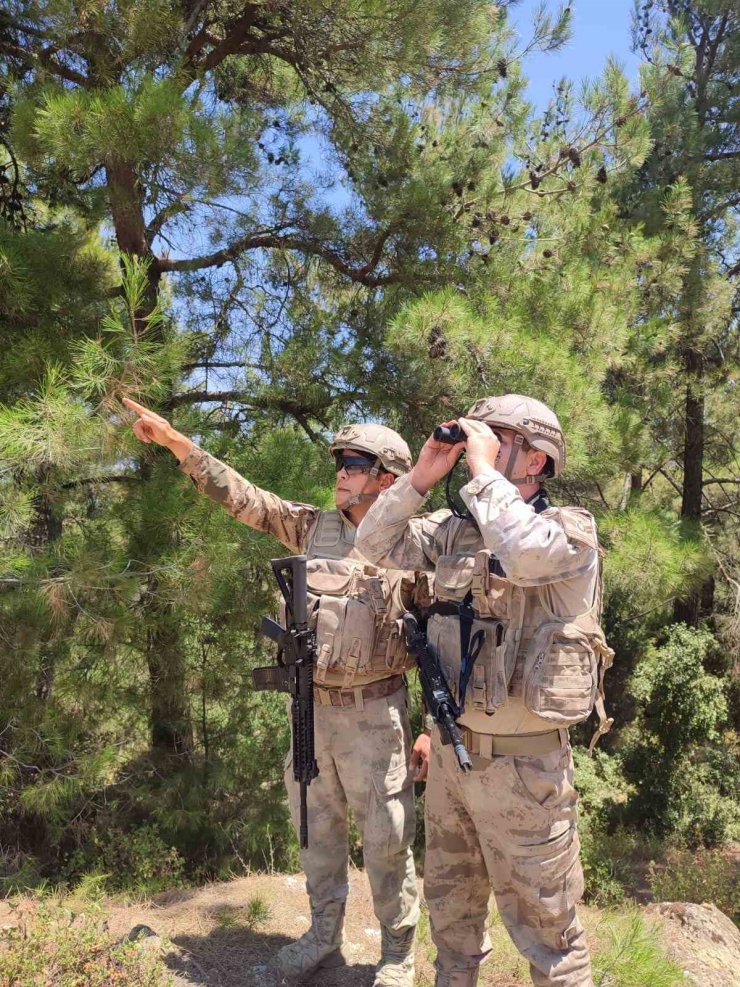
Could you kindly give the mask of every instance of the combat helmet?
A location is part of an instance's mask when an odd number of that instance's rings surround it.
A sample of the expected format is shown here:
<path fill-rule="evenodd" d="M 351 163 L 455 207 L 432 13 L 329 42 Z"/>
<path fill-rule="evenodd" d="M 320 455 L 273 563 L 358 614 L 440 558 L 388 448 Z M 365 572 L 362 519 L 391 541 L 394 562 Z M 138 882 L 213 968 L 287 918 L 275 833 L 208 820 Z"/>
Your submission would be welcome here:
<path fill-rule="evenodd" d="M 514 450 L 503 472 L 512 482 L 537 483 L 548 478 L 557 476 L 565 469 L 566 455 L 565 439 L 557 416 L 547 405 L 533 398 L 515 394 L 478 399 L 465 417 L 484 422 L 494 428 L 507 428 L 517 433 Z M 518 477 L 509 476 L 518 450 L 525 442 L 532 448 L 545 453 L 548 458 L 544 472 L 536 476 Z"/>
<path fill-rule="evenodd" d="M 376 456 L 376 463 L 373 471 L 376 475 L 380 467 L 398 477 L 410 471 L 412 466 L 411 454 L 407 444 L 398 433 L 384 425 L 376 424 L 350 424 L 342 427 L 334 436 L 329 448 L 331 453 L 341 449 L 352 449 Z"/>

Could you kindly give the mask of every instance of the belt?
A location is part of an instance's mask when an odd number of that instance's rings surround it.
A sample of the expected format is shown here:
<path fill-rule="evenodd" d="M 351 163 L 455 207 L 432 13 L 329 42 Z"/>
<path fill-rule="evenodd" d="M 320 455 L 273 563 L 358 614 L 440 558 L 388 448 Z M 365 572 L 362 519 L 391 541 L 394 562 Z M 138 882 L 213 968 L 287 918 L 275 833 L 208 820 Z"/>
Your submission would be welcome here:
<path fill-rule="evenodd" d="M 462 728 L 463 742 L 470 753 L 483 757 L 490 758 L 497 755 L 520 756 L 539 756 L 555 752 L 568 744 L 568 730 L 558 729 L 543 733 L 511 735 L 494 735 L 477 733 L 467 728 Z"/>
<path fill-rule="evenodd" d="M 383 679 L 364 686 L 351 689 L 333 688 L 326 688 L 314 685 L 313 690 L 314 702 L 324 706 L 362 709 L 365 702 L 391 695 L 405 684 L 405 679 L 403 675 L 398 675 Z"/>

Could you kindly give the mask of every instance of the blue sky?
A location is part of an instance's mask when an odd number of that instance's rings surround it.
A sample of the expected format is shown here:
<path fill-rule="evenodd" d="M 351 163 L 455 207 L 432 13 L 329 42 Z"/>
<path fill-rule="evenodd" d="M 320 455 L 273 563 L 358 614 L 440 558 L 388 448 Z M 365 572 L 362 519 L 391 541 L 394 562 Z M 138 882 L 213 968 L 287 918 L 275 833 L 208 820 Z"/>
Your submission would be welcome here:
<path fill-rule="evenodd" d="M 620 61 L 632 85 L 636 88 L 638 60 L 630 49 L 630 33 L 633 5 L 633 0 L 572 0 L 572 38 L 561 51 L 547 54 L 535 53 L 527 55 L 523 63 L 524 72 L 529 82 L 528 97 L 537 109 L 543 109 L 552 95 L 553 86 L 565 75 L 574 83 L 576 93 L 579 82 L 586 78 L 596 78 L 601 74 L 609 56 L 614 56 Z M 520 50 L 530 40 L 534 13 L 542 0 L 522 0 L 510 9 L 510 19 L 521 38 Z M 306 167 L 323 167 L 325 150 L 312 134 L 299 141 Z M 339 210 L 350 204 L 350 197 L 337 175 L 337 183 L 325 195 L 331 208 Z M 188 235 L 191 239 L 186 254 L 193 250 L 192 239 L 198 239 L 198 233 L 192 229 Z M 553 12 L 558 8 L 559 0 L 547 0 L 547 8 Z M 207 232 L 204 228 L 200 233 L 204 239 L 203 249 L 207 249 Z M 179 253 L 176 247 L 172 254 L 177 257 Z"/>
<path fill-rule="evenodd" d="M 538 108 L 543 107 L 552 93 L 552 83 L 567 75 L 575 84 L 585 78 L 594 78 L 600 75 L 609 55 L 615 56 L 622 64 L 628 78 L 634 85 L 637 81 L 638 60 L 630 50 L 630 34 L 633 0 L 574 0 L 572 7 L 572 39 L 561 51 L 548 54 L 535 53 L 526 57 L 523 70 L 530 81 L 529 97 Z M 521 37 L 526 40 L 529 36 L 533 14 L 539 5 L 539 0 L 525 0 L 510 10 L 510 18 Z M 557 4 L 549 1 L 548 8 L 555 11 Z"/>

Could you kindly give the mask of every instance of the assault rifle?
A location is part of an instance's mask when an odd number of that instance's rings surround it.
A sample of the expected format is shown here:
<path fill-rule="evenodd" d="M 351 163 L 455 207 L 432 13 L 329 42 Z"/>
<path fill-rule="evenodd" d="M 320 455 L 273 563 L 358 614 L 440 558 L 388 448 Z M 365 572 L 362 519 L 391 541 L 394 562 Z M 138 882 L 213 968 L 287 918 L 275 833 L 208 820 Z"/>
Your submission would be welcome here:
<path fill-rule="evenodd" d="M 415 658 L 419 672 L 419 678 L 426 706 L 439 728 L 443 745 L 453 744 L 459 766 L 463 772 L 470 771 L 473 766 L 456 720 L 462 714 L 452 695 L 434 648 L 428 642 L 425 631 L 421 628 L 415 615 L 407 612 L 403 617 L 403 621 L 408 650 Z"/>
<path fill-rule="evenodd" d="M 313 672 L 316 655 L 316 645 L 314 633 L 308 626 L 306 557 L 297 556 L 271 560 L 271 565 L 285 604 L 286 612 L 286 629 L 269 617 L 262 618 L 261 631 L 278 644 L 277 665 L 252 669 L 254 689 L 287 692 L 291 697 L 293 776 L 300 786 L 300 847 L 308 847 L 307 787 L 319 772 L 315 757 L 314 728 Z"/>

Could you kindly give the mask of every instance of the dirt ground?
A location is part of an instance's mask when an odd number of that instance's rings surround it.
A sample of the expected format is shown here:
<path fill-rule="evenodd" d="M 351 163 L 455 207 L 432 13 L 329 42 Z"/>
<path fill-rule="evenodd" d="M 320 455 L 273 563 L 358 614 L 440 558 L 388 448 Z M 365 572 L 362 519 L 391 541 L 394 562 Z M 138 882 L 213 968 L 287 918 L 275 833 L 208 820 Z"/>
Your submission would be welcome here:
<path fill-rule="evenodd" d="M 165 952 L 165 961 L 172 971 L 198 987 L 254 987 L 256 980 L 251 968 L 265 963 L 283 945 L 301 935 L 310 926 L 310 915 L 303 875 L 254 875 L 189 891 L 174 891 L 158 896 L 155 904 L 115 906 L 108 909 L 110 931 L 123 936 L 138 924 L 146 925 L 159 935 L 168 939 L 173 948 Z M 380 932 L 373 912 L 369 886 L 363 872 L 354 871 L 351 876 L 351 889 L 346 921 L 344 951 L 348 966 L 322 972 L 320 977 L 306 982 L 324 987 L 372 987 L 374 966 L 379 958 Z M 267 908 L 266 918 L 255 922 L 251 916 L 262 911 L 262 904 Z"/>
<path fill-rule="evenodd" d="M 253 968 L 265 963 L 281 946 L 302 934 L 309 927 L 309 909 L 302 875 L 257 874 L 199 888 L 167 892 L 139 905 L 112 900 L 103 902 L 108 930 L 119 939 L 129 935 L 136 926 L 145 926 L 157 936 L 142 939 L 142 948 L 159 949 L 174 979 L 174 987 L 259 987 Z M 652 906 L 645 913 L 648 921 L 658 923 L 667 951 L 685 972 L 687 987 L 740 987 L 740 931 L 714 907 L 680 904 Z M 371 987 L 380 947 L 380 936 L 364 871 L 352 871 L 343 951 L 348 965 L 322 973 L 306 983 L 323 987 Z M 493 954 L 483 968 L 480 987 L 530 987 L 525 964 L 514 950 L 501 926 L 493 925 Z M 427 920 L 423 914 L 417 944 L 417 987 L 431 987 L 435 975 L 431 963 L 434 953 Z M 603 914 L 597 909 L 584 906 L 579 910 L 593 948 L 597 945 Z M 6 903 L 0 902 L 0 926 L 15 923 L 14 911 Z"/>

